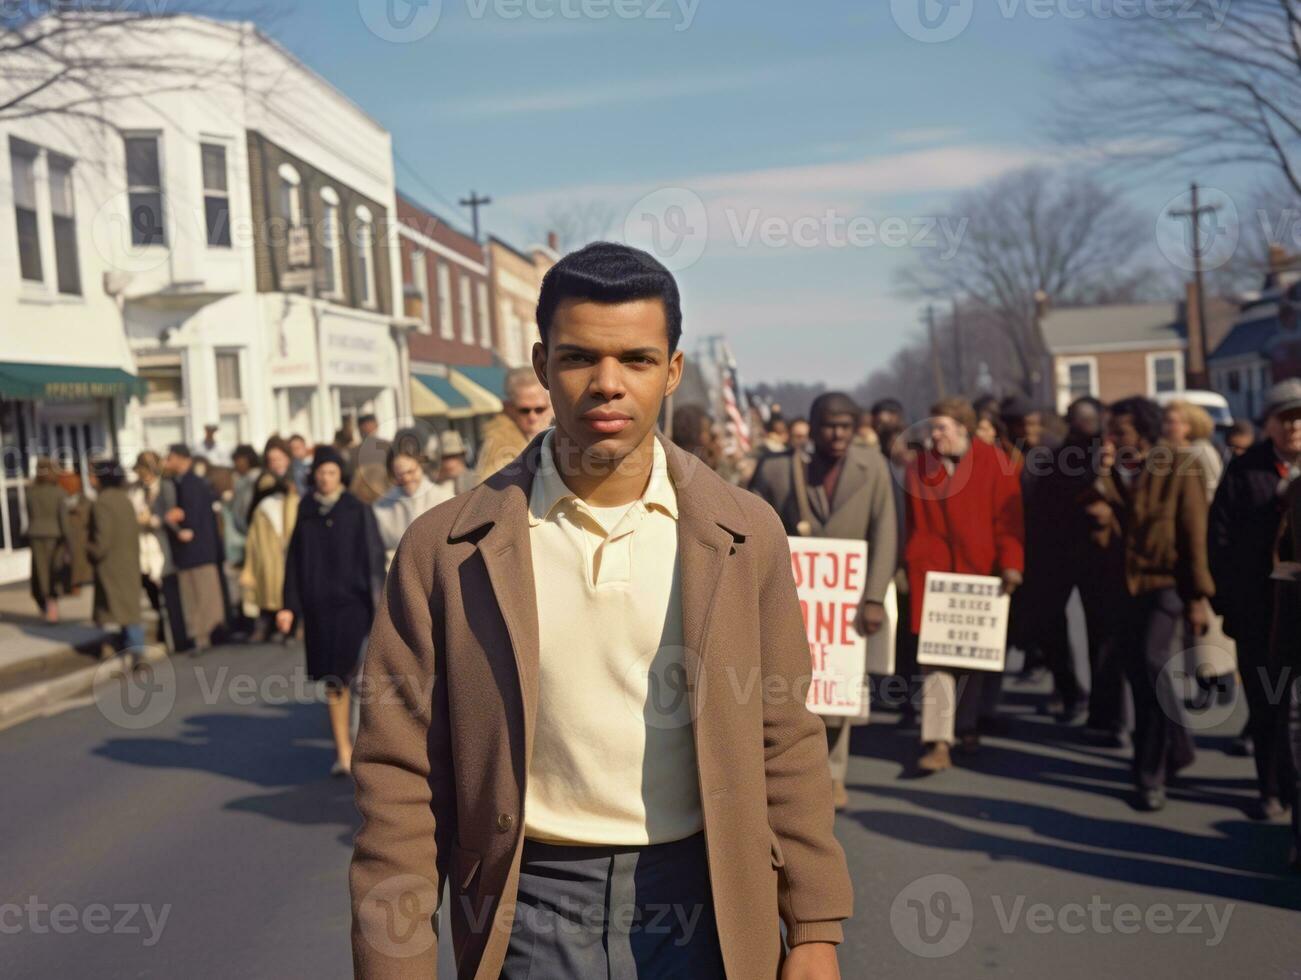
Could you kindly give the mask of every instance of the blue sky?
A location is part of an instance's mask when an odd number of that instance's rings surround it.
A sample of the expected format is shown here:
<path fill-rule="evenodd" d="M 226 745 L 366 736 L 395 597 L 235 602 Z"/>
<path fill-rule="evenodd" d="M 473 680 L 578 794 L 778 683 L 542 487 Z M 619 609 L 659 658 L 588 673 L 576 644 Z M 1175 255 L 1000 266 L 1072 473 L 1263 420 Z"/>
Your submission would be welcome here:
<path fill-rule="evenodd" d="M 452 204 L 472 188 L 495 198 L 483 215 L 485 229 L 527 246 L 550 209 L 594 200 L 616 217 L 616 237 L 647 235 L 661 222 L 662 241 L 690 239 L 674 256 L 684 295 L 685 337 L 726 333 L 748 382 L 786 378 L 850 386 L 881 364 L 918 326 L 919 304 L 898 294 L 893 277 L 919 247 L 944 247 L 944 235 L 924 225 L 958 191 L 1028 163 L 1051 160 L 1058 151 L 1040 135 L 1052 95 L 1064 84 L 1054 61 L 1083 35 L 1079 22 L 1060 15 L 1035 18 L 1016 0 L 977 0 L 969 27 L 945 43 L 922 43 L 907 34 L 894 14 L 919 0 L 831 0 L 807 5 L 754 0 L 447 0 L 414 10 L 404 0 L 331 0 L 302 5 L 266 23 L 267 31 L 344 91 L 394 134 L 399 187 L 448 217 L 469 223 Z M 1156 212 L 1189 178 L 1175 174 L 1133 191 Z M 386 17 L 390 2 L 397 17 L 415 16 L 405 33 Z M 857 220 L 855 244 L 846 242 L 849 220 Z M 890 243 L 878 238 L 893 218 Z"/>

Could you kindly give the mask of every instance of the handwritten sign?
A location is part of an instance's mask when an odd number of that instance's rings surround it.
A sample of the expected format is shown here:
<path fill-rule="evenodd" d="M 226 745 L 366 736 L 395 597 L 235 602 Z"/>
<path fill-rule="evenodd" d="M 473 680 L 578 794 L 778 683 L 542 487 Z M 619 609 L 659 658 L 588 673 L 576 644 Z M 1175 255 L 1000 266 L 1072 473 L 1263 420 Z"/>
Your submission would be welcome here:
<path fill-rule="evenodd" d="M 865 582 L 867 563 L 867 542 L 839 539 L 792 537 L 788 539 L 791 550 L 792 566 L 810 649 L 812 677 L 806 704 L 816 714 L 863 718 L 867 712 L 865 681 L 866 639 L 859 634 L 854 626 Z"/>
<path fill-rule="evenodd" d="M 949 573 L 927 572 L 917 659 L 919 665 L 998 671 L 1004 670 L 1010 597 L 1001 593 L 1001 583 L 998 577 Z"/>

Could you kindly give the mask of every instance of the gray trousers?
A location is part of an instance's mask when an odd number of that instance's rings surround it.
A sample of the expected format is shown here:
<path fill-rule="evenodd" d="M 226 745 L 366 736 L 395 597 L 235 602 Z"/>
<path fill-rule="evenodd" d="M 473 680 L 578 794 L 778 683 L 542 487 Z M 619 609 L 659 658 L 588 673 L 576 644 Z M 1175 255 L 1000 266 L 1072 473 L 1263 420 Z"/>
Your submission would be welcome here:
<path fill-rule="evenodd" d="M 702 833 L 681 841 L 640 847 L 564 846 L 525 841 L 512 933 L 500 977 L 504 980 L 552 980 L 559 977 L 586 980 L 724 980 L 725 976 L 717 931 Z"/>

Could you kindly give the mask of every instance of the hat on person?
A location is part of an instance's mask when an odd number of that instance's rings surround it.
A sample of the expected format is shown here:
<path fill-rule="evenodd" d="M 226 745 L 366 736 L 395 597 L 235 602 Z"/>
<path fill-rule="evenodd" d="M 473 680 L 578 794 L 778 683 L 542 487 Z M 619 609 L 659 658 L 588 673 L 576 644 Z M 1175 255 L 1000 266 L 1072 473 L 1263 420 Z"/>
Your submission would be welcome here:
<path fill-rule="evenodd" d="M 468 453 L 460 433 L 455 430 L 446 430 L 440 434 L 440 449 L 443 457 L 464 456 Z"/>
<path fill-rule="evenodd" d="M 348 486 L 351 477 L 348 466 L 342 454 L 334 446 L 317 446 L 315 451 L 310 473 L 314 484 L 317 469 L 324 464 L 332 463 L 338 466 L 341 472 L 343 485 Z"/>
<path fill-rule="evenodd" d="M 1268 419 L 1278 414 L 1301 408 L 1301 378 L 1292 378 L 1277 383 L 1271 387 L 1266 395 L 1263 418 Z"/>

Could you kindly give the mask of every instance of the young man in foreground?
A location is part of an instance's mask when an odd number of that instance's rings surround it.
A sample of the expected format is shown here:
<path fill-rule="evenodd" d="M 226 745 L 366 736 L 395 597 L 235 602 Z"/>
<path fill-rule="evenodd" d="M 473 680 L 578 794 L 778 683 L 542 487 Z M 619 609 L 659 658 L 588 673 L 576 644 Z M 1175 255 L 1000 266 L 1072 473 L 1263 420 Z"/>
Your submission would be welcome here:
<path fill-rule="evenodd" d="M 547 274 L 540 297 L 533 367 L 552 398 L 556 426 L 533 439 L 521 456 L 472 492 L 434 508 L 411 527 L 397 552 L 367 657 L 368 686 L 353 766 L 362 818 L 351 874 L 355 972 L 363 978 L 435 977 L 438 945 L 431 923 L 446 880 L 459 977 L 639 977 L 830 980 L 839 976 L 835 950 L 853 902 L 844 855 L 835 839 L 824 727 L 804 706 L 810 659 L 783 527 L 771 508 L 657 435 L 660 407 L 682 378 L 681 315 L 676 282 L 654 258 L 625 246 L 596 243 L 566 257 Z"/>

